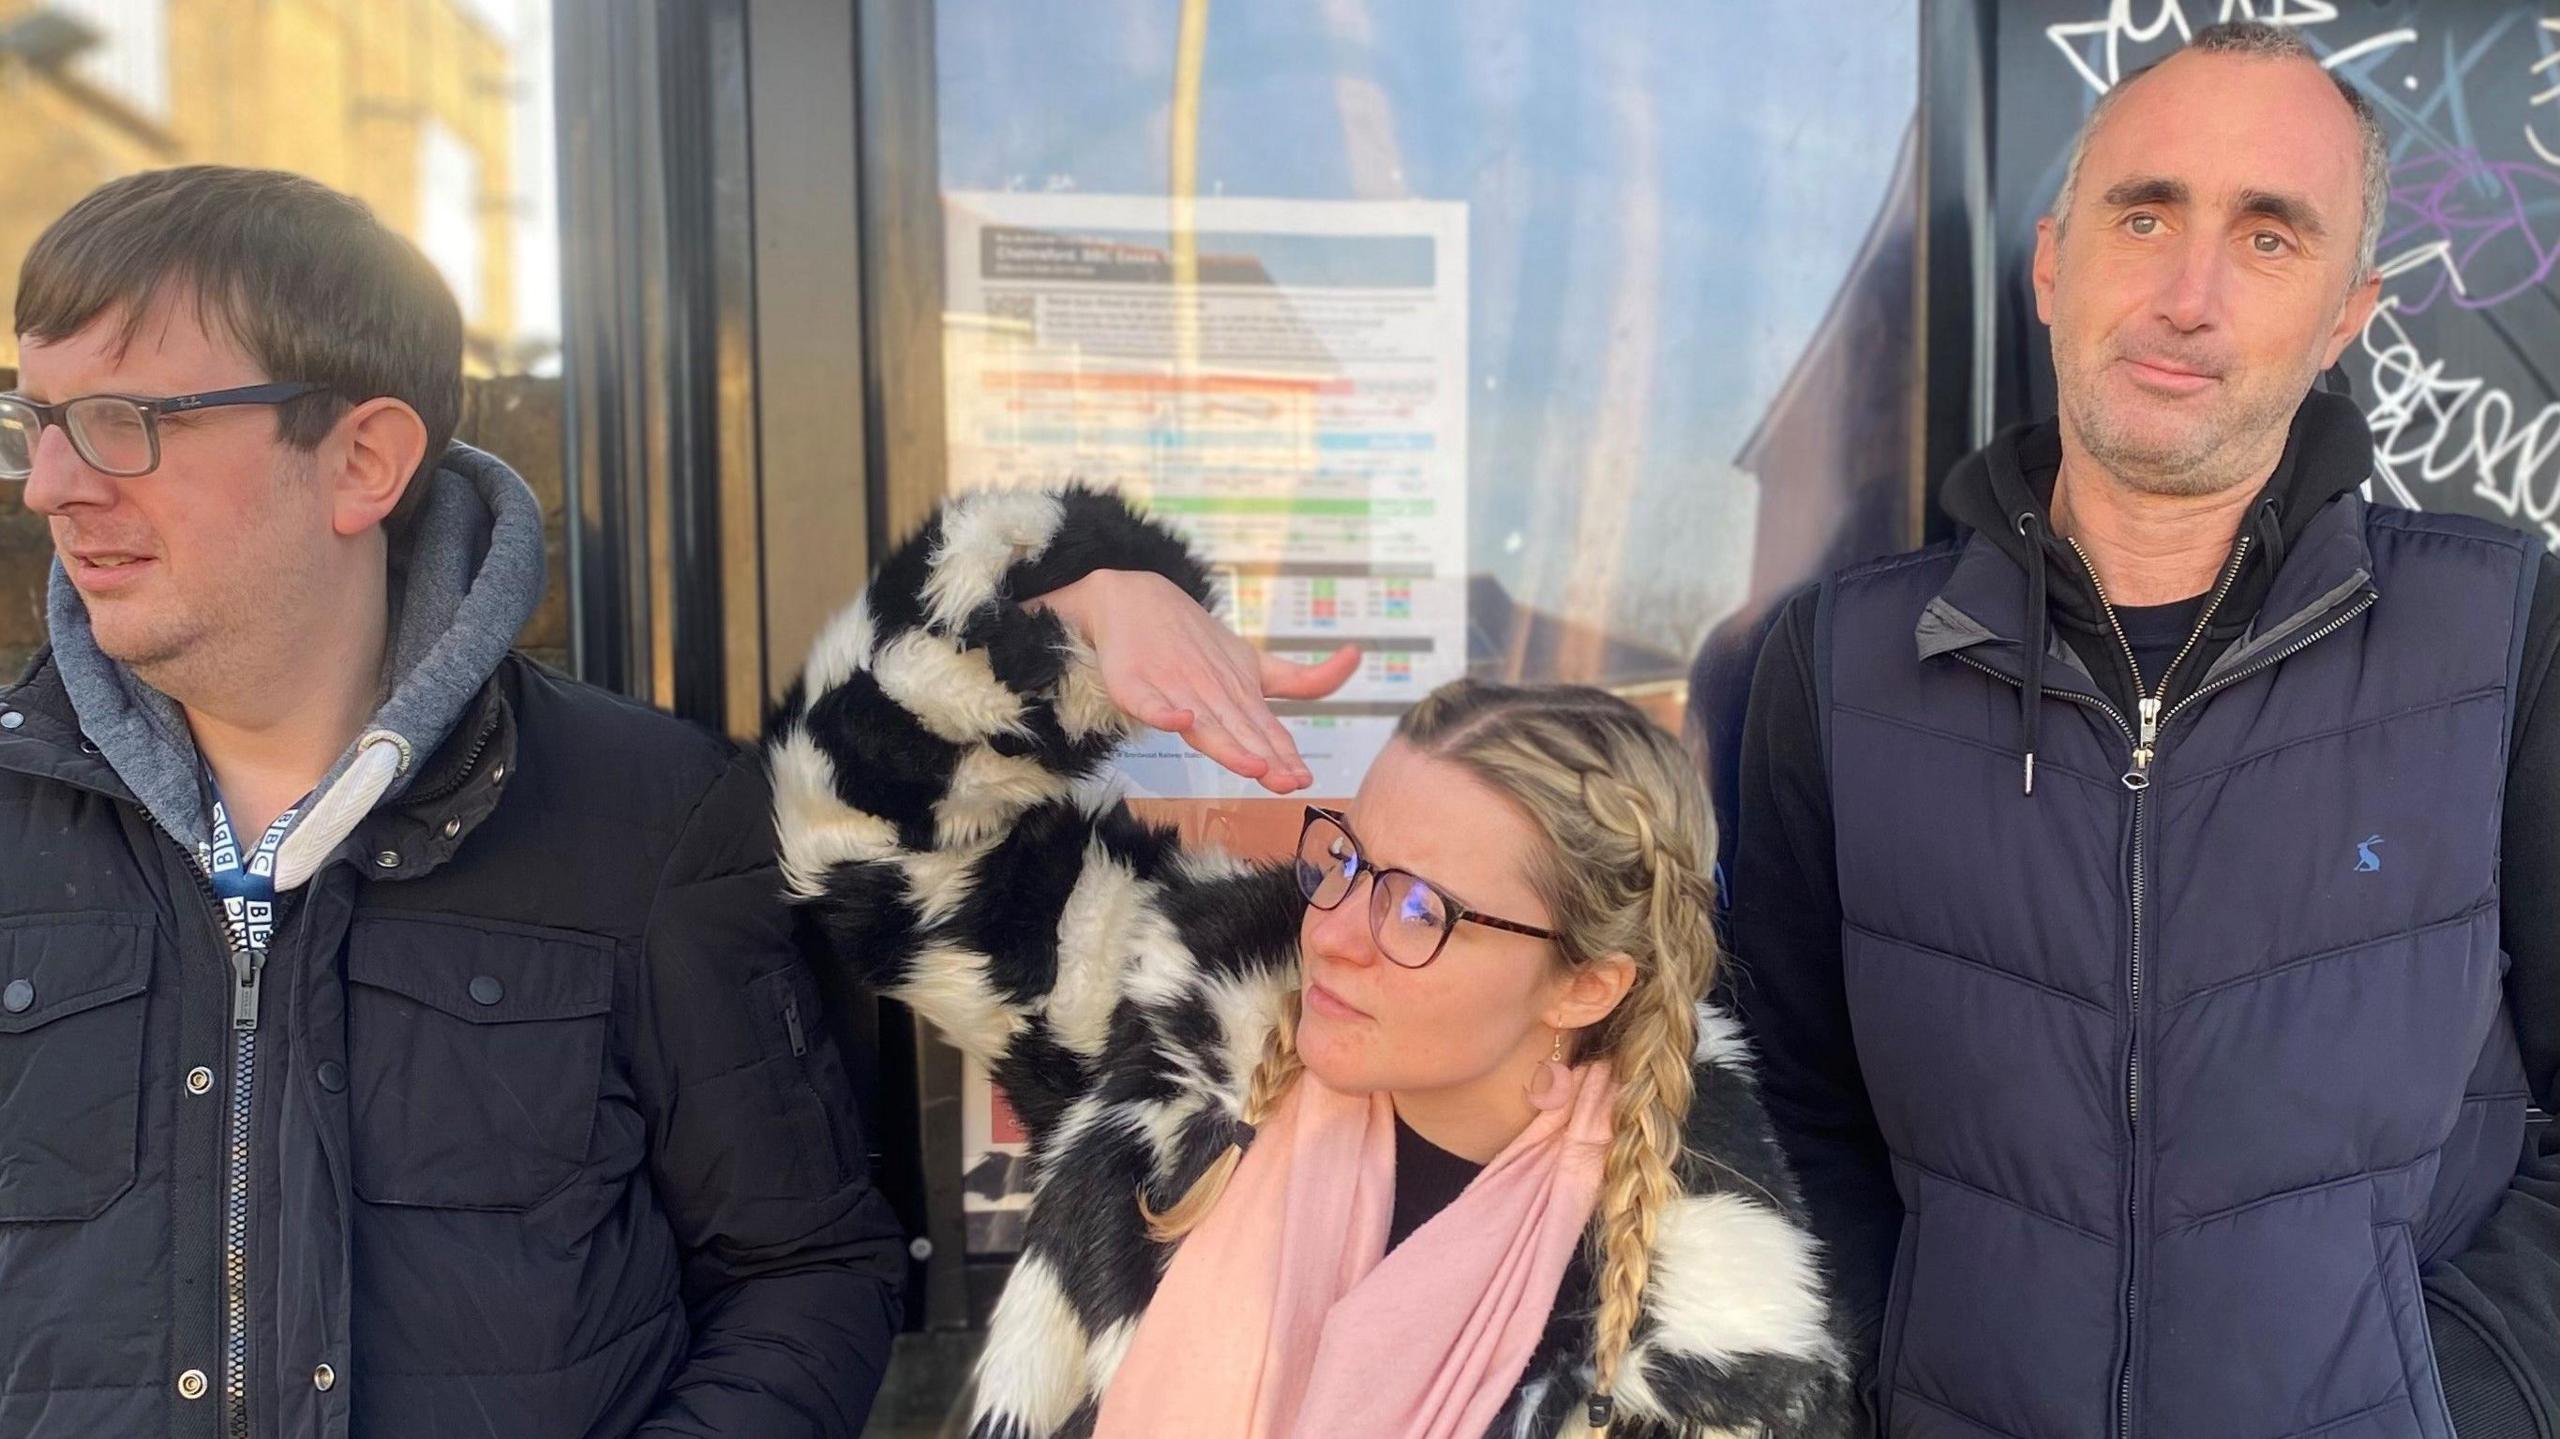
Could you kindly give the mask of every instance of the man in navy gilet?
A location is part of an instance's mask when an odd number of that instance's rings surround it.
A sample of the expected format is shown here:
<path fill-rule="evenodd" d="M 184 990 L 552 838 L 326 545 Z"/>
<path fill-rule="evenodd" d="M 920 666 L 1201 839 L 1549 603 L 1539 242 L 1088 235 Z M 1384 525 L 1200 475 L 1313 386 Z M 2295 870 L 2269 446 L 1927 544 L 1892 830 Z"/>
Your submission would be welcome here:
<path fill-rule="evenodd" d="M 2560 1432 L 2560 1150 L 2547 1123 L 2560 1051 L 2560 722 L 2547 698 L 2560 586 L 2535 540 L 2496 526 L 2367 503 L 2371 436 L 2353 403 L 2311 388 L 2373 313 L 2388 161 L 2372 112 L 2285 30 L 2225 24 L 2111 93 L 2088 121 L 2034 259 L 2038 314 L 2051 328 L 2061 415 L 2002 433 L 1945 484 L 1957 540 L 1838 576 L 1789 604 L 1761 661 L 1745 735 L 1732 893 L 1733 989 L 1760 1046 L 1766 1094 L 1823 1230 L 1883 1432 L 1934 1439 L 2453 1439 L 2551 1439 Z"/>

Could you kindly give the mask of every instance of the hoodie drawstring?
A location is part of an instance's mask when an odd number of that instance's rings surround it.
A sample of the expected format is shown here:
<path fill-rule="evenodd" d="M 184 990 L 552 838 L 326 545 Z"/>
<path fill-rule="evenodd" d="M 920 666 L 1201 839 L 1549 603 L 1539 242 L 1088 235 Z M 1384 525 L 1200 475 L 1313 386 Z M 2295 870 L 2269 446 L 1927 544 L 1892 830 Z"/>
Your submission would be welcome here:
<path fill-rule="evenodd" d="M 374 730 L 360 739 L 357 757 L 291 830 L 276 855 L 275 885 L 279 893 L 297 889 L 311 878 L 374 808 L 412 760 L 409 742 L 388 730 Z"/>
<path fill-rule="evenodd" d="M 2286 546 L 2281 519 L 2281 500 L 2270 494 L 2262 499 L 2252 510 L 2252 527 L 2264 558 L 2262 571 L 2270 574 L 2281 569 Z"/>
<path fill-rule="evenodd" d="M 2029 543 L 2027 645 L 2023 663 L 2024 678 L 2020 690 L 2020 726 L 2023 757 L 2023 794 L 2032 797 L 2040 716 L 2044 691 L 2044 669 L 2050 638 L 2048 579 L 2042 541 L 2034 531 L 2043 529 L 2040 516 L 2029 510 L 2016 517 L 2017 530 Z"/>
<path fill-rule="evenodd" d="M 2046 659 L 2052 639 L 2047 566 L 2040 532 L 2044 529 L 2042 517 L 2031 509 L 2015 516 L 2014 527 L 2027 542 L 2032 561 L 2028 564 L 2027 636 L 2020 693 L 2020 729 L 2023 764 L 2022 794 L 2032 797 L 2033 792 Z M 2281 568 L 2286 547 L 2280 498 L 2269 494 L 2251 508 L 2249 526 L 2269 573 Z"/>

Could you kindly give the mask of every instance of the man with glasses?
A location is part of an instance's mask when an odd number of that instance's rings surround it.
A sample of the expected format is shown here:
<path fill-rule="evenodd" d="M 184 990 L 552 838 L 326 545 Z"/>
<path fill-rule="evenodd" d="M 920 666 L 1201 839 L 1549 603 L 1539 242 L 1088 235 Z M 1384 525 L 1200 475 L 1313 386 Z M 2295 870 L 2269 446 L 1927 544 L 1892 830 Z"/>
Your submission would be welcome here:
<path fill-rule="evenodd" d="M 2037 312 L 2051 327 L 2060 416 L 2004 432 L 1950 475 L 1943 494 L 1960 539 L 1843 574 L 1787 606 L 1761 660 L 1744 735 L 1731 913 L 1736 998 L 1762 1054 L 1764 1096 L 1800 1175 L 1864 1349 L 1881 1426 L 1894 1435 L 2103 1439 L 2549 1439 L 2560 1430 L 2560 1145 L 2543 1117 L 2560 1091 L 2560 709 L 2547 685 L 2560 642 L 2560 570 L 2525 534 L 2366 502 L 2373 441 L 2355 403 L 2311 388 L 2374 313 L 2389 163 L 2373 107 L 2290 30 L 2245 21 L 2202 29 L 2187 48 L 2113 88 L 2084 125 L 2033 257 Z"/>
<path fill-rule="evenodd" d="M 324 392 L 325 386 L 309 382 L 252 385 L 193 395 L 153 398 L 93 394 L 50 406 L 20 393 L 0 394 L 0 478 L 24 481 L 33 473 L 35 447 L 45 426 L 61 427 L 82 460 L 105 475 L 120 478 L 139 478 L 159 466 L 159 417 L 232 406 L 280 406 L 287 401 Z"/>
<path fill-rule="evenodd" d="M 859 1433 L 888 1353 L 904 1259 L 900 1228 L 872 1186 L 847 1084 L 779 893 L 761 768 L 709 734 L 535 667 L 509 650 L 544 583 L 536 499 L 502 463 L 449 441 L 461 406 L 462 325 L 453 300 L 421 256 L 352 200 L 287 174 L 193 167 L 110 183 L 53 224 L 26 258 L 17 293 L 18 388 L 0 399 L 0 482 L 51 525 L 50 649 L 0 695 L 0 1433 L 19 1439 L 119 1436 L 838 1436 Z"/>

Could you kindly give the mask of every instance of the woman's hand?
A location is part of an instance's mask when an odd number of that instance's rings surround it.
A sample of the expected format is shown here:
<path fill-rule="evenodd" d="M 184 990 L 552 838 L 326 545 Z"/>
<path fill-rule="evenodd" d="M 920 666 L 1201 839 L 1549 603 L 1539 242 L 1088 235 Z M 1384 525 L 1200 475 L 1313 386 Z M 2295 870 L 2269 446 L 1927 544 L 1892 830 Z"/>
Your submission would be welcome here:
<path fill-rule="evenodd" d="M 1107 692 L 1122 711 L 1140 723 L 1179 734 L 1199 752 L 1278 795 L 1305 788 L 1314 780 L 1288 732 L 1267 701 L 1274 698 L 1315 699 L 1333 693 L 1351 676 L 1360 658 L 1356 647 L 1344 647 L 1316 665 L 1303 665 L 1262 654 L 1232 632 L 1171 581 L 1150 572 L 1104 570 L 1026 603 L 1028 608 L 1052 610 L 1096 651 Z"/>

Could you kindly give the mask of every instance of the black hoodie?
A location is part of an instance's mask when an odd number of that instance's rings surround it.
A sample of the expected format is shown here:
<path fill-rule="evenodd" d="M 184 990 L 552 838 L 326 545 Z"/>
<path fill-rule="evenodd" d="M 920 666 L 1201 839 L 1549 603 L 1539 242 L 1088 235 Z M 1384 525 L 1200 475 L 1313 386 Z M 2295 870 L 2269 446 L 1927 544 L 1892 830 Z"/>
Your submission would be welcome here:
<path fill-rule="evenodd" d="M 2045 569 L 2050 621 L 2114 698 L 2130 713 L 2134 696 L 2124 657 L 2077 551 L 2053 533 L 2048 509 L 2062 454 L 2059 427 L 2048 421 L 2010 427 L 1952 470 L 1942 492 L 1941 507 L 1962 529 L 1986 535 L 2025 570 L 2034 556 Z M 2345 397 L 2313 392 L 2298 410 L 2278 465 L 2249 510 L 2243 532 L 2253 540 L 2203 639 L 2167 679 L 2172 691 L 2206 672 L 2216 654 L 2249 626 L 2293 543 L 2322 506 L 2361 486 L 2370 468 L 2370 433 L 2359 410 Z M 2204 594 L 2168 605 L 2117 608 L 2140 651 L 2143 633 L 2170 637 L 2160 664 L 2143 654 L 2145 686 L 2161 684 L 2165 667 L 2191 631 Z"/>
<path fill-rule="evenodd" d="M 1861 1333 L 1861 1362 L 1871 1370 L 1903 1213 L 1856 1056 L 1841 972 L 1839 903 L 1829 792 L 1815 692 L 1814 593 L 1787 602 L 1759 659 L 1744 728 L 1728 890 L 1731 963 L 1723 981 L 1759 1050 L 1765 1101 L 1797 1168 L 1850 1325 Z M 2370 471 L 2371 435 L 2355 405 L 2340 397 L 2314 392 L 2297 413 L 2283 456 L 2241 527 L 2249 541 L 2200 641 L 2180 659 L 2208 597 L 2117 612 L 2141 668 L 2139 685 L 2076 550 L 2052 534 L 2047 508 L 2062 449 L 2054 421 L 2011 427 L 1950 472 L 1941 504 L 1962 529 L 1983 536 L 2020 564 L 2031 593 L 2043 592 L 2049 621 L 2112 699 L 2125 707 L 2156 685 L 2172 703 L 2251 622 L 2292 544 L 2319 509 L 2362 485 Z M 2464 1252 L 2436 1263 L 2424 1277 L 2430 1332 L 2458 1439 L 2560 1439 L 2560 1133 L 2547 1121 L 2531 1128 L 2509 1196 Z M 2548 1115 L 2560 1102 L 2560 714 L 2540 699 L 2560 641 L 2560 562 L 2545 554 L 2528 623 L 2506 794 L 2501 885 L 2508 996 L 2536 1106 Z M 2033 746 L 2032 706 L 2021 743 Z"/>

